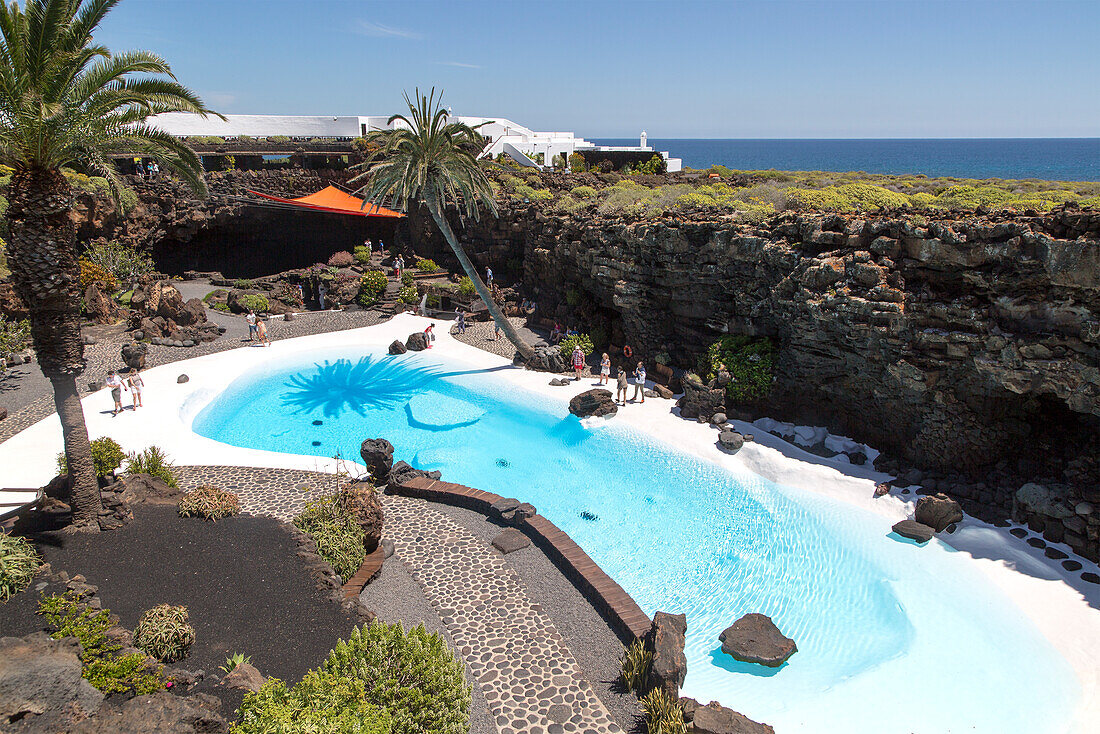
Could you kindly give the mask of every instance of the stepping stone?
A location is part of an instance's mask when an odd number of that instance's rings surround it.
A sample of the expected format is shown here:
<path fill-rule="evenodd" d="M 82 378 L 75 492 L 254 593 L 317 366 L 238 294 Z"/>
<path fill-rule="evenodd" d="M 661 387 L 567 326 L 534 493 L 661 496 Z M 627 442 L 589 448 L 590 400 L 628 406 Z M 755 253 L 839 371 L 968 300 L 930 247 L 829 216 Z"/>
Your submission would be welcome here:
<path fill-rule="evenodd" d="M 1100 584 L 1100 576 L 1091 572 L 1081 573 L 1081 579 L 1089 583 L 1096 584 Z"/>
<path fill-rule="evenodd" d="M 1068 557 L 1066 553 L 1058 549 L 1051 547 L 1047 547 L 1044 551 L 1044 555 L 1048 558 L 1058 560 L 1064 559 Z"/>
<path fill-rule="evenodd" d="M 492 540 L 492 545 L 506 555 L 530 546 L 531 542 L 527 536 L 516 528 L 506 528 Z"/>
<path fill-rule="evenodd" d="M 896 523 L 892 528 L 893 532 L 906 538 L 911 539 L 920 543 L 926 543 L 933 537 L 934 531 L 932 527 L 917 522 L 913 520 L 906 520 Z"/>
<path fill-rule="evenodd" d="M 1046 547 L 1046 543 L 1042 539 L 1033 537 L 1027 540 L 1027 544 L 1032 547 L 1037 549 L 1041 549 Z"/>
<path fill-rule="evenodd" d="M 1076 560 L 1071 559 L 1069 560 L 1065 560 L 1062 564 L 1065 569 L 1072 572 L 1076 572 L 1082 568 L 1082 564 Z"/>
<path fill-rule="evenodd" d="M 1009 531 L 1012 535 L 1020 539 L 1027 538 L 1027 531 L 1022 528 L 1014 528 Z"/>

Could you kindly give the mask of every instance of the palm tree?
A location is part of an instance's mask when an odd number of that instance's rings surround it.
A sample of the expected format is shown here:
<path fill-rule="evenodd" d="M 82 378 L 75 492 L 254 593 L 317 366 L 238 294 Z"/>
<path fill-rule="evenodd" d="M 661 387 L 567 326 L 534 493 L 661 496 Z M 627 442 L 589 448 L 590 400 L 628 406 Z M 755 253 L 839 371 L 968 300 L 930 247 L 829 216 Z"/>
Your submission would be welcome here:
<path fill-rule="evenodd" d="M 365 148 L 374 149 L 365 162 L 355 166 L 366 170 L 349 183 L 367 182 L 357 191 L 370 203 L 407 212 L 410 202 L 423 201 L 496 323 L 526 362 L 534 357 L 532 347 L 525 343 L 509 319 L 505 318 L 456 237 L 445 215 L 446 207 L 453 206 L 477 222 L 482 205 L 495 217 L 498 213 L 490 183 L 475 157 L 482 148 L 482 139 L 473 126 L 449 121 L 450 114 L 441 104 L 442 94 L 436 99 L 435 88 L 426 96 L 415 90 L 416 103 L 405 95 L 409 116 L 398 114 L 389 117 L 389 124 L 400 123 L 396 129 L 373 131 L 367 135 Z"/>
<path fill-rule="evenodd" d="M 74 194 L 61 167 L 69 165 L 105 178 L 116 201 L 123 186 L 111 161 L 111 154 L 121 152 L 149 157 L 179 176 L 197 193 L 205 194 L 201 160 L 180 141 L 146 124 L 147 117 L 161 112 L 182 111 L 204 114 L 209 112 L 195 94 L 175 81 L 167 62 L 151 52 L 135 51 L 114 54 L 92 40 L 96 28 L 119 0 L 27 0 L 23 4 L 0 2 L 0 159 L 14 169 L 7 193 L 8 253 L 14 288 L 29 311 L 32 338 L 42 372 L 51 382 L 62 427 L 70 481 L 74 530 L 97 530 L 102 505 L 76 380 L 86 366 L 80 329 L 79 268 L 74 226 L 70 216 Z"/>

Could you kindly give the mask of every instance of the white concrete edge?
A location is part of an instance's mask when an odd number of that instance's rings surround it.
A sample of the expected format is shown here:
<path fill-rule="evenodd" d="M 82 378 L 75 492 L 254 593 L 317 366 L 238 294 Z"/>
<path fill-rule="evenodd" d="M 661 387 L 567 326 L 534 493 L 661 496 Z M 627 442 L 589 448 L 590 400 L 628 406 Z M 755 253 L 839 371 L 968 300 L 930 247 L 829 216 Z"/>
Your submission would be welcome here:
<path fill-rule="evenodd" d="M 234 447 L 199 436 L 190 429 L 195 416 L 233 381 L 244 374 L 314 350 L 346 346 L 383 346 L 437 323 L 435 348 L 452 358 L 482 369 L 511 366 L 509 360 L 455 340 L 447 331 L 451 322 L 402 314 L 378 325 L 277 341 L 269 347 L 246 346 L 144 370 L 146 408 L 112 417 L 109 391 L 102 390 L 83 398 L 90 437 L 111 436 L 129 452 L 156 445 L 166 449 L 174 463 L 280 468 L 335 472 L 340 464 L 336 460 Z M 967 515 L 956 534 L 945 538 L 954 548 L 972 555 L 972 561 L 1023 611 L 1073 667 L 1082 687 L 1082 701 L 1072 731 L 1089 732 L 1100 717 L 1100 600 L 1100 587 L 1086 590 L 1084 582 L 1009 533 L 1010 528 L 996 528 Z M 890 477 L 871 468 L 816 456 L 746 423 L 732 421 L 738 431 L 757 437 L 732 456 L 717 449 L 715 427 L 680 419 L 672 401 L 655 398 L 621 407 L 614 419 L 681 451 L 718 464 L 735 473 L 752 472 L 787 488 L 828 496 L 884 517 L 890 524 L 911 515 L 913 503 L 894 496 L 873 498 L 873 485 Z M 0 444 L 0 486 L 41 486 L 55 475 L 56 456 L 63 447 L 56 413 Z M 498 378 L 547 398 L 547 403 L 564 408 L 575 393 L 594 387 L 595 377 L 564 387 L 549 386 L 550 375 L 512 368 L 494 373 Z M 188 374 L 189 382 L 177 384 L 179 374 Z M 1086 570 L 1097 566 L 1078 557 Z M 123 393 L 123 405 L 129 405 L 129 393 Z M 1055 545 L 1075 557 L 1067 546 Z M 362 472 L 361 464 L 348 462 Z"/>

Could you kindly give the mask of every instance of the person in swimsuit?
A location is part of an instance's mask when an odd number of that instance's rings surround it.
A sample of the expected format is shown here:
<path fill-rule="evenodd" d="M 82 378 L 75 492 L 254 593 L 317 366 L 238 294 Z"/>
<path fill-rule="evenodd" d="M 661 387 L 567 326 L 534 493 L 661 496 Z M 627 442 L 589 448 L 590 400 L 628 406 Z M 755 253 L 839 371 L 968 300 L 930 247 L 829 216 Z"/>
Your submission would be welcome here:
<path fill-rule="evenodd" d="M 257 333 L 259 344 L 266 346 L 272 346 L 267 336 L 267 329 L 265 321 L 261 320 L 257 320 Z"/>
<path fill-rule="evenodd" d="M 135 368 L 131 368 L 127 382 L 127 384 L 132 395 L 133 403 L 133 409 L 135 410 L 140 407 L 143 407 L 142 398 L 144 383 L 139 371 Z"/>

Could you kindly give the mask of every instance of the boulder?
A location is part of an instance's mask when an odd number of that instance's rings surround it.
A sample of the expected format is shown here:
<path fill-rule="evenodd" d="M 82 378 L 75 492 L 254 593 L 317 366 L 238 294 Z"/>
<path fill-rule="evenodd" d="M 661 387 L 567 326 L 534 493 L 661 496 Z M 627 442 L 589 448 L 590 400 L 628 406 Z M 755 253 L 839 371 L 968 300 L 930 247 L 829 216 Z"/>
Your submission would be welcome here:
<path fill-rule="evenodd" d="M 545 372 L 560 373 L 567 371 L 567 366 L 562 356 L 559 347 L 550 345 L 552 346 L 538 346 L 534 348 L 534 356 L 526 365 L 531 369 Z"/>
<path fill-rule="evenodd" d="M 387 483 L 399 486 L 410 481 L 414 478 L 425 478 L 437 480 L 441 479 L 441 472 L 437 471 L 428 471 L 416 469 L 404 461 L 398 461 L 393 466 L 387 478 Z"/>
<path fill-rule="evenodd" d="M 914 518 L 917 522 L 932 527 L 935 532 L 943 532 L 948 526 L 963 521 L 963 512 L 958 502 L 944 494 L 940 493 L 935 495 L 921 497 L 916 504 Z"/>
<path fill-rule="evenodd" d="M 532 541 L 521 531 L 513 527 L 506 528 L 497 535 L 491 542 L 493 546 L 506 555 L 530 546 Z"/>
<path fill-rule="evenodd" d="M 105 696 L 82 677 L 81 648 L 74 636 L 55 640 L 42 631 L 21 638 L 9 637 L 0 638 L 0 720 L 4 725 L 18 723 L 22 731 L 69 731 L 69 723 L 85 718 L 96 710 Z"/>
<path fill-rule="evenodd" d="M 104 293 L 100 283 L 96 282 L 88 285 L 84 294 L 84 309 L 89 318 L 97 324 L 112 324 L 122 318 L 122 310 L 114 300 Z"/>
<path fill-rule="evenodd" d="M 189 382 L 189 376 L 185 374 L 180 374 L 177 379 L 177 384 L 183 384 Z"/>
<path fill-rule="evenodd" d="M 388 347 L 388 354 L 395 355 L 405 354 L 408 350 L 404 344 L 400 341 L 395 339 Z"/>
<path fill-rule="evenodd" d="M 537 512 L 536 508 L 529 503 L 524 502 L 518 504 L 515 508 L 501 513 L 501 519 L 510 524 L 516 526 L 522 525 L 527 518 L 534 516 Z"/>
<path fill-rule="evenodd" d="M 205 308 L 202 302 L 199 298 L 193 298 L 180 305 L 178 313 L 172 318 L 181 326 L 188 326 L 206 322 L 206 315 Z"/>
<path fill-rule="evenodd" d="M 1020 510 L 1058 519 L 1063 519 L 1071 517 L 1075 514 L 1072 508 L 1068 505 L 1067 498 L 1069 494 L 1068 486 L 1057 484 L 1042 485 L 1030 482 L 1021 486 L 1014 495 L 1014 515 L 1023 519 L 1020 515 Z"/>
<path fill-rule="evenodd" d="M 892 528 L 893 532 L 906 538 L 922 543 L 928 542 L 933 537 L 935 530 L 929 526 L 914 520 L 904 520 L 895 524 Z"/>
<path fill-rule="evenodd" d="M 751 613 L 745 615 L 721 633 L 719 637 L 722 644 L 722 651 L 743 662 L 757 663 L 770 667 L 778 667 L 787 661 L 797 650 L 795 641 L 783 635 L 770 618 L 766 615 L 758 613 Z"/>
<path fill-rule="evenodd" d="M 571 383 L 569 380 L 561 378 L 553 378 L 547 383 L 551 386 L 555 386 L 560 387 L 567 386 Z"/>
<path fill-rule="evenodd" d="M 659 398 L 666 399 L 672 399 L 674 395 L 673 391 L 669 388 L 660 384 L 654 384 L 653 390 Z"/>
<path fill-rule="evenodd" d="M 219 700 L 211 696 L 200 694 L 184 697 L 162 691 L 149 695 L 143 695 L 128 699 L 113 697 L 105 702 L 94 716 L 69 729 L 70 734 L 147 734 L 152 731 L 161 734 L 216 734 L 228 731 L 228 723 L 217 711 Z"/>
<path fill-rule="evenodd" d="M 679 688 L 683 684 L 687 669 L 687 662 L 684 650 L 686 631 L 686 615 L 680 614 L 676 615 L 658 611 L 654 616 L 650 631 L 645 640 L 646 646 L 653 654 L 648 681 L 648 688 L 660 688 L 674 699 L 679 698 Z"/>
<path fill-rule="evenodd" d="M 569 411 L 579 417 L 596 416 L 600 417 L 613 415 L 617 413 L 617 407 L 615 403 L 613 394 L 607 389 L 597 388 L 580 393 L 571 399 L 569 405 Z"/>
<path fill-rule="evenodd" d="M 518 499 L 510 498 L 502 498 L 491 504 L 491 509 L 497 517 L 501 517 L 506 512 L 510 512 L 516 509 L 521 504 Z"/>
<path fill-rule="evenodd" d="M 717 412 L 711 416 L 710 421 L 713 425 L 717 425 L 719 426 L 724 424 L 728 421 L 727 415 L 723 412 Z"/>
<path fill-rule="evenodd" d="M 148 345 L 144 343 L 135 341 L 122 346 L 121 351 L 121 357 L 123 361 L 128 367 L 136 369 L 144 369 L 145 365 L 145 360 L 148 350 Z"/>
<path fill-rule="evenodd" d="M 220 684 L 232 689 L 244 690 L 252 692 L 258 692 L 266 680 L 256 667 L 247 662 L 242 662 L 237 666 L 221 680 Z"/>
<path fill-rule="evenodd" d="M 357 482 L 349 485 L 344 489 L 348 508 L 355 517 L 363 532 L 363 543 L 365 551 L 369 554 L 375 551 L 381 540 L 384 516 L 379 494 L 371 484 Z"/>
<path fill-rule="evenodd" d="M 704 384 L 697 379 L 686 377 L 682 380 L 684 394 L 677 403 L 680 409 L 681 417 L 692 419 L 702 418 L 708 419 L 715 414 L 723 411 L 725 400 L 725 390 Z"/>
<path fill-rule="evenodd" d="M 720 449 L 728 453 L 734 454 L 741 449 L 744 443 L 744 436 L 738 432 L 726 429 L 721 431 L 718 438 L 717 444 Z"/>
<path fill-rule="evenodd" d="M 415 332 L 410 334 L 405 343 L 405 347 L 410 351 L 422 351 L 428 348 L 428 343 L 426 335 L 422 332 Z"/>
<path fill-rule="evenodd" d="M 705 706 L 698 706 L 694 708 L 692 719 L 692 731 L 696 734 L 774 734 L 773 727 L 749 719 L 741 714 L 712 701 Z"/>
<path fill-rule="evenodd" d="M 127 505 L 144 504 L 154 504 L 161 505 L 178 503 L 185 493 L 180 489 L 169 485 L 163 479 L 147 474 L 136 474 L 126 476 L 111 487 L 118 495 L 120 500 Z"/>
<path fill-rule="evenodd" d="M 376 483 L 381 483 L 385 481 L 393 467 L 393 458 L 394 448 L 387 440 L 380 438 L 364 440 L 361 445 L 360 454 L 372 480 Z"/>

